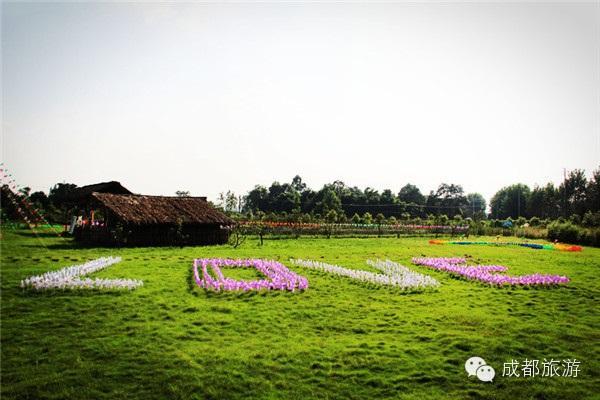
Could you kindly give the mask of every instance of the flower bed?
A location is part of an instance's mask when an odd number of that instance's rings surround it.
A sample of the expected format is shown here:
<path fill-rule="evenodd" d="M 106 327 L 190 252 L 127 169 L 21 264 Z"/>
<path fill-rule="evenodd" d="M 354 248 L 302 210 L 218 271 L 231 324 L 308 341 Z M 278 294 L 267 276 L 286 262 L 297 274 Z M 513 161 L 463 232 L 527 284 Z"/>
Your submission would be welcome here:
<path fill-rule="evenodd" d="M 313 223 L 291 222 L 263 221 L 249 220 L 251 221 L 239 221 L 237 226 L 248 234 L 255 235 L 297 236 L 302 235 L 328 236 L 383 235 L 411 235 L 448 234 L 453 235 L 467 232 L 469 228 L 467 225 L 456 226 L 452 225 L 421 225 L 400 223 L 396 224 L 375 223 L 369 224 L 341 223 Z"/>
<path fill-rule="evenodd" d="M 126 289 L 131 290 L 143 285 L 142 280 L 122 279 L 106 279 L 98 278 L 92 279 L 88 278 L 82 279 L 82 276 L 96 272 L 121 261 L 121 257 L 104 257 L 84 263 L 80 265 L 75 265 L 61 269 L 57 271 L 51 271 L 37 276 L 33 276 L 22 280 L 20 286 L 23 288 L 31 288 L 36 290 L 57 289 Z"/>
<path fill-rule="evenodd" d="M 479 281 L 487 284 L 501 286 L 505 285 L 518 286 L 534 286 L 543 285 L 547 286 L 554 285 L 565 284 L 569 282 L 569 277 L 557 275 L 535 274 L 519 276 L 504 275 L 498 273 L 505 272 L 509 269 L 505 266 L 493 265 L 487 265 L 467 266 L 465 258 L 413 258 L 412 262 L 417 265 L 425 266 L 433 269 L 446 271 L 458 276 L 471 280 Z"/>
<path fill-rule="evenodd" d="M 384 286 L 392 286 L 401 289 L 419 289 L 439 286 L 439 282 L 431 277 L 417 273 L 403 266 L 389 260 L 384 261 L 378 260 L 375 261 L 367 260 L 367 264 L 381 271 L 383 273 L 376 273 L 362 270 L 350 269 L 317 261 L 297 259 L 292 259 L 291 262 L 296 265 L 325 272 L 339 276 L 343 276 L 356 280 Z"/>
<path fill-rule="evenodd" d="M 287 268 L 282 264 L 278 262 L 258 259 L 247 259 L 243 260 L 239 259 L 205 259 L 194 259 L 193 268 L 194 278 L 198 286 L 206 289 L 231 291 L 268 290 L 286 290 L 291 291 L 300 290 L 304 290 L 308 288 L 308 281 L 305 277 L 298 275 Z M 267 279 L 248 281 L 225 278 L 221 270 L 220 266 L 231 267 L 252 268 L 256 269 L 265 275 Z M 209 272 L 209 267 L 213 272 L 216 277 L 215 279 Z"/>

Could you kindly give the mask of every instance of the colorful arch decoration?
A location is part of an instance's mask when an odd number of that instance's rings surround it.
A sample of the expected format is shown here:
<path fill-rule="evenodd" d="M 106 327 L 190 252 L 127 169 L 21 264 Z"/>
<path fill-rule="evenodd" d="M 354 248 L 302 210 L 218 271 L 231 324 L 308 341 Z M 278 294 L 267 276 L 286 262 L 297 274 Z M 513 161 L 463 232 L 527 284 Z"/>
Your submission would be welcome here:
<path fill-rule="evenodd" d="M 430 240 L 428 244 L 441 245 L 449 244 L 452 245 L 479 245 L 502 246 L 517 246 L 540 250 L 554 250 L 572 252 L 580 252 L 583 250 L 583 246 L 562 244 L 558 243 L 554 244 L 544 244 L 521 242 L 508 242 L 472 241 L 456 241 L 434 240 Z"/>

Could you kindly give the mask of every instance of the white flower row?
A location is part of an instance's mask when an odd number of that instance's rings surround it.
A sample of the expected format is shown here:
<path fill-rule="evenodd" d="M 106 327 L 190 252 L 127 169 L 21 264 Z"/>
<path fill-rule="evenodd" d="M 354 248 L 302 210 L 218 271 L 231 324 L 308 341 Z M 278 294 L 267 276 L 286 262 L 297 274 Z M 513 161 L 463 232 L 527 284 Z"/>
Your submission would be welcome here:
<path fill-rule="evenodd" d="M 32 288 L 36 290 L 53 289 L 127 289 L 131 290 L 143 285 L 143 281 L 139 280 L 125 279 L 106 279 L 98 278 L 92 279 L 88 278 L 82 279 L 82 276 L 96 272 L 121 261 L 121 257 L 103 257 L 85 263 L 80 265 L 75 265 L 55 271 L 50 271 L 40 275 L 30 277 L 21 281 L 21 288 Z"/>
<path fill-rule="evenodd" d="M 421 274 L 411 270 L 405 266 L 401 265 L 390 260 L 380 261 L 382 260 L 367 260 L 367 264 L 393 278 L 397 286 L 412 287 L 432 287 L 439 286 L 439 282 L 431 276 Z"/>
<path fill-rule="evenodd" d="M 311 260 L 291 259 L 290 261 L 296 265 L 354 279 L 379 285 L 391 286 L 403 289 L 415 289 L 439 286 L 439 282 L 432 277 L 414 272 L 407 268 L 389 260 L 384 261 L 376 260 L 377 261 L 367 260 L 367 264 L 379 270 L 384 273 L 375 273 L 367 271 L 346 268 L 339 266 Z"/>

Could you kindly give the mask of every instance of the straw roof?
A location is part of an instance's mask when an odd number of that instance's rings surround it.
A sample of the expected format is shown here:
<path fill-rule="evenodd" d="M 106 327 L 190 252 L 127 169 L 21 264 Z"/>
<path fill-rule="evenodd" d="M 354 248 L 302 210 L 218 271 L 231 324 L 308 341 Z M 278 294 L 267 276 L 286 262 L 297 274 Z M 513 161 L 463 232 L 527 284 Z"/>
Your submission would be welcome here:
<path fill-rule="evenodd" d="M 230 225 L 234 223 L 230 218 L 210 205 L 203 197 L 175 197 L 113 194 L 107 193 L 92 193 L 92 198 L 115 214 L 118 218 L 127 223 L 143 225 L 160 224 L 176 224 L 180 217 L 184 224 L 209 224 Z"/>

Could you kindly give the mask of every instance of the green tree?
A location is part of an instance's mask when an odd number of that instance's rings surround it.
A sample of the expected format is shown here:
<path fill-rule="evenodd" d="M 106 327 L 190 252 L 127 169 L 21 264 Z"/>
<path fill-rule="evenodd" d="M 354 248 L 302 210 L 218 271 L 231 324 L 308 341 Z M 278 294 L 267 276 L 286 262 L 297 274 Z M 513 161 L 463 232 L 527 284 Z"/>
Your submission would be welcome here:
<path fill-rule="evenodd" d="M 38 206 L 44 209 L 49 205 L 49 200 L 47 196 L 44 192 L 40 191 L 36 191 L 29 196 L 29 200 Z"/>
<path fill-rule="evenodd" d="M 559 196 L 562 201 L 562 212 L 563 216 L 567 217 L 573 214 L 583 215 L 587 210 L 586 204 L 587 180 L 584 170 L 578 169 L 574 169 L 576 170 L 570 171 L 566 179 L 559 187 Z"/>
<path fill-rule="evenodd" d="M 264 212 L 269 211 L 269 194 L 265 186 L 257 185 L 245 196 L 245 210 L 248 211 L 254 211 L 252 212 L 260 211 Z"/>
<path fill-rule="evenodd" d="M 402 202 L 409 204 L 425 205 L 425 196 L 421 192 L 418 187 L 409 183 L 402 187 L 399 192 L 397 199 Z"/>
<path fill-rule="evenodd" d="M 385 189 L 381 194 L 380 199 L 380 204 L 384 204 L 386 205 L 391 204 L 395 204 L 397 203 L 397 199 L 394 193 L 389 189 Z"/>
<path fill-rule="evenodd" d="M 328 187 L 323 190 L 322 199 L 318 204 L 316 208 L 321 214 L 327 214 L 331 210 L 336 211 L 336 214 L 342 212 L 341 202 L 334 190 L 330 187 Z"/>
<path fill-rule="evenodd" d="M 596 212 L 600 212 L 600 167 L 594 171 L 591 178 L 588 182 L 586 190 L 586 198 L 588 203 L 587 207 L 589 211 Z"/>
<path fill-rule="evenodd" d="M 477 193 L 470 193 L 466 195 L 466 203 L 463 209 L 463 215 L 478 220 L 484 218 L 487 205 L 485 199 L 481 194 Z"/>
<path fill-rule="evenodd" d="M 492 218 L 500 219 L 504 219 L 509 217 L 515 219 L 521 216 L 528 217 L 528 203 L 531 192 L 528 186 L 524 184 L 516 184 L 500 189 L 492 198 L 490 202 Z"/>
<path fill-rule="evenodd" d="M 302 178 L 298 175 L 296 175 L 292 180 L 291 187 L 299 193 L 301 193 L 307 189 L 307 185 L 302 181 Z"/>
<path fill-rule="evenodd" d="M 333 209 L 331 209 L 327 212 L 326 217 L 326 221 L 329 223 L 335 223 L 337 220 L 338 216 L 337 212 Z"/>
<path fill-rule="evenodd" d="M 367 187 L 364 192 L 366 203 L 366 204 L 371 205 L 377 205 L 381 203 L 381 197 L 378 191 L 372 188 L 368 187 Z"/>
<path fill-rule="evenodd" d="M 531 192 L 527 206 L 527 215 L 532 216 L 536 216 L 540 218 L 557 218 L 560 214 L 560 205 L 558 192 L 552 183 L 548 183 L 547 185 L 542 187 L 536 185 Z"/>

